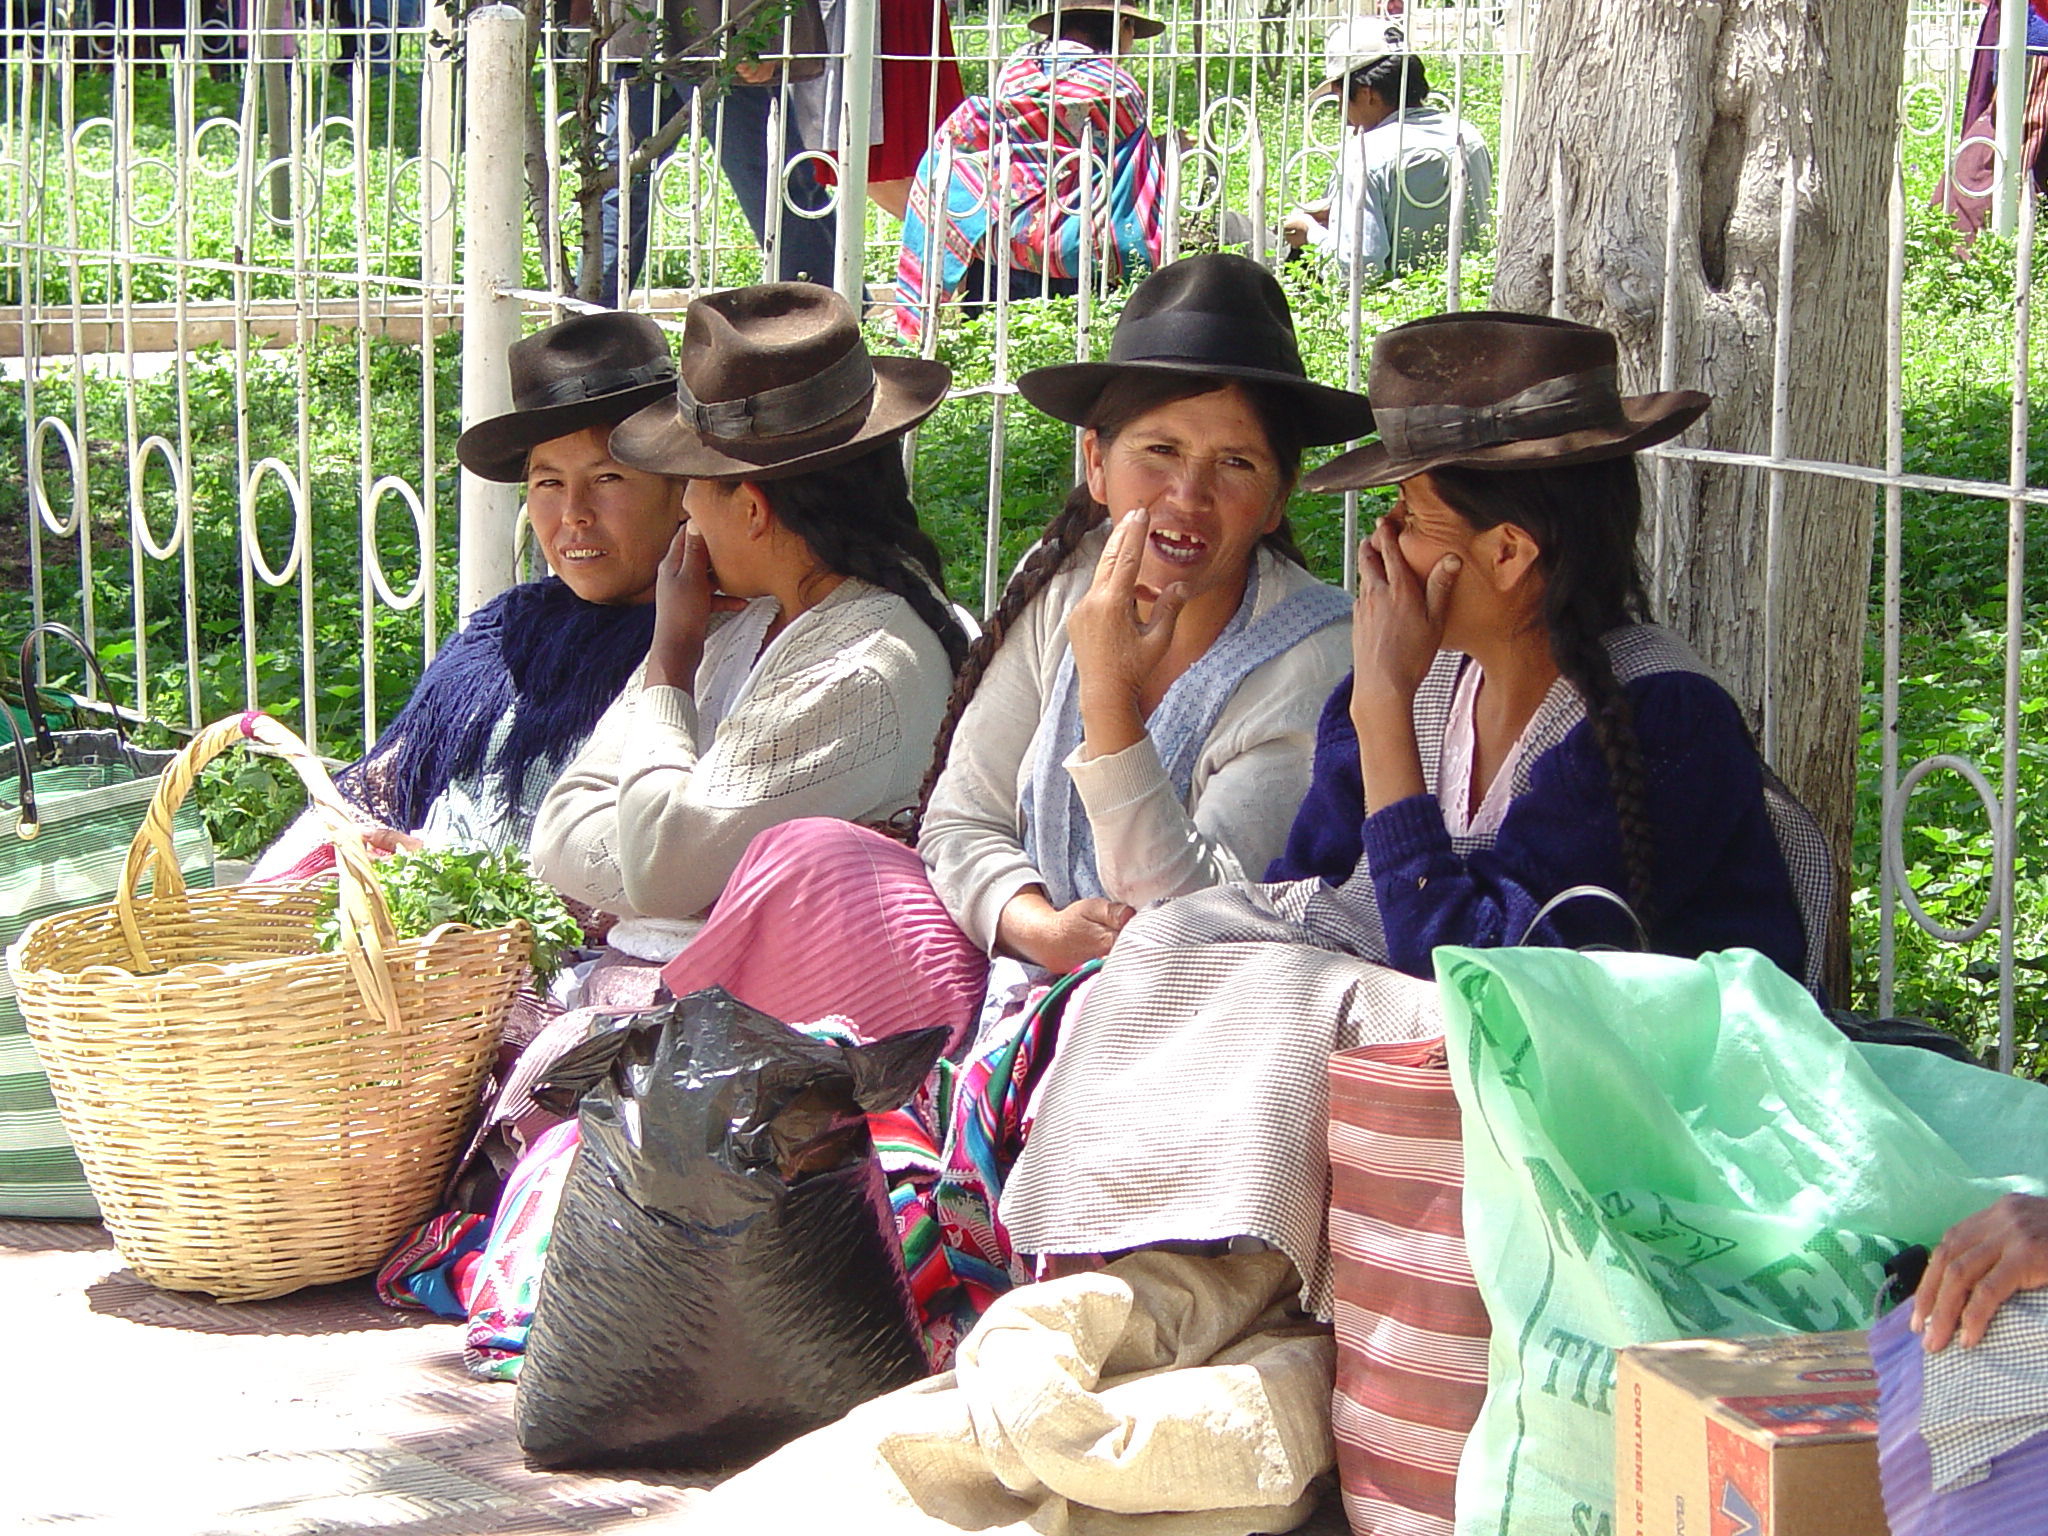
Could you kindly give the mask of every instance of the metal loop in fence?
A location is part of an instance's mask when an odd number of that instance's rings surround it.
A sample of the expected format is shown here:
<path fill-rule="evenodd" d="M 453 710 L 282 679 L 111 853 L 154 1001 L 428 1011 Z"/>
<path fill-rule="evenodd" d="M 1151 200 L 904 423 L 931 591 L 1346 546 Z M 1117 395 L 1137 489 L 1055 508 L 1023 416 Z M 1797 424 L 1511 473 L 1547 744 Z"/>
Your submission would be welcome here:
<path fill-rule="evenodd" d="M 295 576 L 303 559 L 310 518 L 302 487 L 294 471 L 279 458 L 263 458 L 253 465 L 244 484 L 240 501 L 240 530 L 246 556 L 253 570 L 268 586 L 283 586 Z M 282 571 L 273 570 L 266 558 L 255 523 L 256 499 L 264 479 L 273 474 L 283 481 L 290 496 L 294 512 L 293 537 L 289 556 Z"/>
<path fill-rule="evenodd" d="M 826 195 L 822 203 L 815 209 L 804 208 L 794 201 L 791 195 L 790 175 L 795 168 L 807 162 L 825 165 L 837 172 L 837 158 L 825 151 L 806 149 L 788 159 L 781 176 L 781 197 L 785 209 L 806 219 L 821 220 L 835 216 L 839 210 L 842 194 L 842 184 L 819 185 Z"/>
<path fill-rule="evenodd" d="M 189 147 L 190 168 L 197 174 L 215 180 L 228 180 L 236 176 L 242 148 L 242 125 L 237 119 L 215 116 L 202 121 L 193 132 Z M 207 143 L 208 135 L 226 133 L 233 142 L 218 165 L 209 160 Z"/>
<path fill-rule="evenodd" d="M 1950 109 L 1949 94 L 1945 86 L 1937 82 L 1922 80 L 1907 85 L 1902 92 L 1899 110 L 1899 118 L 1903 132 L 1921 137 L 1935 137 L 1945 133 Z M 1922 108 L 1922 104 L 1932 101 L 1931 109 Z"/>
<path fill-rule="evenodd" d="M 1109 204 L 1108 167 L 1088 146 L 1066 150 L 1053 160 L 1048 180 L 1048 204 L 1055 213 L 1070 218 L 1084 217 L 1083 188 L 1087 191 L 1086 216 L 1093 217 L 1104 212 Z"/>
<path fill-rule="evenodd" d="M 1282 185 L 1306 185 L 1318 188 L 1327 187 L 1335 171 L 1335 159 L 1331 150 L 1310 145 L 1306 145 L 1291 152 L 1282 163 Z"/>
<path fill-rule="evenodd" d="M 275 157 L 258 164 L 253 179 L 257 185 L 274 185 L 280 171 L 292 194 L 285 211 L 280 215 L 268 198 L 259 198 L 256 205 L 262 216 L 269 224 L 281 229 L 290 229 L 298 224 L 302 212 L 298 205 L 301 191 L 297 177 L 292 175 L 293 166 L 289 157 Z"/>
<path fill-rule="evenodd" d="M 190 536 L 191 507 L 189 473 L 174 444 L 161 435 L 151 435 L 138 445 L 130 465 L 130 493 L 131 523 L 137 543 L 151 559 L 162 561 L 174 556 Z M 159 455 L 170 472 L 175 497 L 176 509 L 173 532 L 167 542 L 158 543 L 149 524 L 143 487 L 151 453 Z"/>
<path fill-rule="evenodd" d="M 1225 96 L 1212 101 L 1198 116 L 1199 142 L 1205 147 L 1228 153 L 1243 153 L 1251 148 L 1256 130 L 1256 119 L 1250 104 L 1240 98 Z M 1226 138 L 1217 126 L 1219 119 L 1232 116 L 1237 119 L 1240 131 L 1235 137 Z"/>
<path fill-rule="evenodd" d="M 1224 184 L 1224 176 L 1221 157 L 1211 150 L 1196 147 L 1181 154 L 1181 207 L 1184 212 L 1201 213 L 1220 205 Z M 1200 174 L 1188 174 L 1191 167 Z"/>
<path fill-rule="evenodd" d="M 1451 196 L 1452 178 L 1455 173 L 1449 153 L 1441 148 L 1426 148 L 1403 154 L 1396 171 L 1396 181 L 1402 201 L 1407 207 L 1423 211 L 1429 211 L 1447 204 Z M 1444 175 L 1442 191 L 1434 200 L 1425 202 L 1411 195 L 1409 188 L 1410 174 L 1433 162 L 1441 165 Z"/>
<path fill-rule="evenodd" d="M 356 125 L 351 118 L 339 115 L 329 115 L 321 118 L 306 131 L 306 158 L 319 164 L 328 174 L 344 174 L 354 167 L 356 151 Z M 346 147 L 337 159 L 336 150 L 346 136 Z"/>
<path fill-rule="evenodd" d="M 1963 137 L 1958 143 L 1950 168 L 1951 186 L 1955 193 L 1975 197 L 1992 197 L 2000 181 L 2005 157 L 2001 148 L 1993 138 L 1980 134 Z M 1983 145 L 1989 148 L 1988 175 L 1982 187 L 1969 186 L 1957 173 L 1963 150 L 1974 145 Z"/>
<path fill-rule="evenodd" d="M 1966 759 L 1950 754 L 1941 754 L 1919 761 L 1901 778 L 1882 819 L 1881 846 L 1884 876 L 1917 926 L 1942 941 L 1957 944 L 1971 942 L 1985 934 L 1998 919 L 2008 867 L 2005 826 L 1999 795 L 1982 772 Z M 1953 928 L 1938 922 L 1926 912 L 1904 874 L 1903 831 L 1911 799 L 1919 784 L 1933 772 L 1943 769 L 1954 772 L 1971 785 L 1986 812 L 1993 838 L 1992 883 L 1980 915 L 1966 927 Z"/>
<path fill-rule="evenodd" d="M 115 174 L 115 161 L 118 142 L 116 127 L 112 119 L 104 116 L 95 116 L 77 123 L 69 135 L 69 147 L 77 174 L 83 178 L 101 181 L 111 181 Z M 96 166 L 89 157 L 89 148 L 85 141 L 88 135 L 96 131 L 104 131 L 108 139 L 104 166 Z"/>
<path fill-rule="evenodd" d="M 432 565 L 431 538 L 424 503 L 412 485 L 401 477 L 388 475 L 379 478 L 370 487 L 364 514 L 364 559 L 373 588 L 384 603 L 396 610 L 406 610 L 418 606 L 425 594 Z M 419 568 L 412 585 L 402 594 L 395 592 L 389 583 L 377 541 L 378 518 L 383 499 L 388 494 L 396 495 L 407 507 L 415 526 Z"/>
<path fill-rule="evenodd" d="M 81 529 L 85 520 L 86 498 L 83 480 L 83 464 L 78 442 L 69 424 L 56 417 L 44 416 L 37 421 L 29 437 L 28 469 L 31 499 L 44 526 L 59 538 L 68 538 Z M 43 462 L 45 439 L 54 430 L 64 448 L 71 482 L 71 510 L 69 518 L 60 521 L 56 516 L 45 486 Z"/>
<path fill-rule="evenodd" d="M 1302 118 L 1304 147 L 1332 153 L 1340 149 L 1348 124 L 1344 115 L 1342 99 L 1337 93 L 1328 93 L 1307 102 Z M 1321 125 L 1327 120 L 1333 130 L 1326 139 L 1320 136 Z"/>
<path fill-rule="evenodd" d="M 179 211 L 181 198 L 177 183 L 175 166 L 156 155 L 133 158 L 128 163 L 126 208 L 129 221 L 142 228 L 160 228 L 169 224 Z M 153 215 L 143 213 L 136 198 L 139 173 L 147 168 L 155 168 L 172 182 L 168 197 L 160 213 Z"/>

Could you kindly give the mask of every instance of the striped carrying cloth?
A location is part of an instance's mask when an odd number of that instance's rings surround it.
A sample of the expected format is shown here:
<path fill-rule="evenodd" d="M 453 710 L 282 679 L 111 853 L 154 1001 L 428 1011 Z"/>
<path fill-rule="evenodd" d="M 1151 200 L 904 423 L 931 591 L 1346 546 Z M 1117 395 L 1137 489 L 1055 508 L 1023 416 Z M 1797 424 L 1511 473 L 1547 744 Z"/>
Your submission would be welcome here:
<path fill-rule="evenodd" d="M 1332 1414 L 1344 1503 L 1353 1531 L 1374 1536 L 1451 1536 L 1457 1463 L 1485 1396 L 1490 1325 L 1466 1253 L 1462 1224 L 1463 1166 L 1461 1123 L 1441 1039 L 1339 1051 L 1329 1061 L 1331 1195 L 1330 1238 L 1338 1360 Z"/>
<path fill-rule="evenodd" d="M 157 777 L 176 754 L 131 747 L 113 729 L 57 732 L 48 746 L 27 745 L 39 827 L 32 839 L 19 836 L 22 820 L 14 746 L 0 733 L 0 949 L 12 945 L 33 921 L 109 900 L 115 892 L 131 841 L 156 790 Z M 48 1078 L 22 1023 L 10 970 L 0 962 L 0 1216 L 93 1219 L 99 1210 L 58 1114 Z M 213 850 L 195 807 L 188 800 L 174 818 L 174 846 L 189 889 L 212 886 Z"/>
<path fill-rule="evenodd" d="M 941 125 L 912 183 L 898 264 L 898 330 L 913 343 L 920 338 L 929 307 L 958 297 L 968 267 L 985 249 L 998 206 L 1008 210 L 1009 266 L 1063 279 L 1080 275 L 1083 227 L 1088 230 L 1090 267 L 1113 283 L 1157 264 L 1161 247 L 1162 154 L 1146 123 L 1149 109 L 1142 86 L 1113 59 L 1067 39 L 1026 46 L 1006 63 L 990 94 L 970 96 Z M 1081 217 L 1082 154 L 1089 156 L 1090 208 Z"/>

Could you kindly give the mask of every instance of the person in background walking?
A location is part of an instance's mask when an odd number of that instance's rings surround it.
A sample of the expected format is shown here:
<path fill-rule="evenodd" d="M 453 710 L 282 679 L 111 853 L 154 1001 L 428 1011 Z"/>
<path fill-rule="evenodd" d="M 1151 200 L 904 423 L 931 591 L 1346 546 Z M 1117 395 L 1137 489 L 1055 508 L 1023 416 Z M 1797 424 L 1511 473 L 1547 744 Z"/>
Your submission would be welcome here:
<path fill-rule="evenodd" d="M 2003 0 L 1988 0 L 1975 47 L 1962 118 L 1965 127 L 1952 164 L 1936 193 L 1935 204 L 1950 214 L 1966 243 L 1972 241 L 1988 216 L 1996 174 L 1996 102 Z M 2048 167 L 2043 158 L 2044 141 L 2048 141 L 2048 0 L 2031 0 L 2027 21 L 2021 164 L 2026 168 L 2037 193 L 2048 190 Z"/>

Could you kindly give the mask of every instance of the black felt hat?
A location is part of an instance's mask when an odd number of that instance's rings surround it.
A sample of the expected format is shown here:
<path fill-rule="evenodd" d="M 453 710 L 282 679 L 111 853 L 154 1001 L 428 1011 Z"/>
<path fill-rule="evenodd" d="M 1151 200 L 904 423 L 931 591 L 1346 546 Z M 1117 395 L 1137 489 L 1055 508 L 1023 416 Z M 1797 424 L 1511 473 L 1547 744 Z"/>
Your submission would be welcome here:
<path fill-rule="evenodd" d="M 1606 330 L 1551 317 L 1505 312 L 1477 311 L 1432 316 L 1383 332 L 1374 341 L 1367 386 L 1381 440 L 1340 456 L 1303 479 L 1304 490 L 1330 492 L 1389 485 L 1441 466 L 1496 470 L 1576 464 L 1626 455 L 1675 437 L 1704 413 L 1711 397 L 1689 389 L 1623 397 L 1619 392 L 1616 339 Z"/>
<path fill-rule="evenodd" d="M 672 391 L 676 370 L 665 332 L 643 314 L 609 311 L 572 317 L 515 342 L 507 353 L 515 410 L 471 425 L 457 440 L 457 454 L 461 464 L 482 478 L 515 484 L 524 478 L 527 455 L 533 447 L 591 426 L 615 424 Z"/>
<path fill-rule="evenodd" d="M 1167 28 L 1161 19 L 1120 0 L 1060 0 L 1056 4 L 1028 19 L 1026 28 L 1042 37 L 1051 37 L 1058 22 L 1062 17 L 1083 12 L 1109 13 L 1133 23 L 1133 35 L 1136 40 L 1148 39 L 1164 32 Z"/>
<path fill-rule="evenodd" d="M 767 480 L 841 463 L 909 430 L 938 408 L 950 386 L 950 368 L 932 360 L 869 355 L 853 310 L 838 292 L 813 283 L 760 284 L 699 297 L 686 311 L 681 370 L 672 389 L 613 431 L 612 452 L 623 463 L 652 472 L 701 478 Z"/>
<path fill-rule="evenodd" d="M 1303 368 L 1289 307 L 1277 280 L 1263 266 L 1239 254 L 1213 253 L 1188 258 L 1157 269 L 1134 290 L 1115 328 L 1106 362 L 1056 365 L 1021 374 L 1016 386 L 1028 401 L 1058 419 L 1080 426 L 1109 382 L 1134 369 L 1264 384 L 1286 393 L 1297 408 L 1306 444 L 1330 444 L 1362 436 L 1371 429 L 1372 413 L 1366 396 L 1312 382 Z"/>

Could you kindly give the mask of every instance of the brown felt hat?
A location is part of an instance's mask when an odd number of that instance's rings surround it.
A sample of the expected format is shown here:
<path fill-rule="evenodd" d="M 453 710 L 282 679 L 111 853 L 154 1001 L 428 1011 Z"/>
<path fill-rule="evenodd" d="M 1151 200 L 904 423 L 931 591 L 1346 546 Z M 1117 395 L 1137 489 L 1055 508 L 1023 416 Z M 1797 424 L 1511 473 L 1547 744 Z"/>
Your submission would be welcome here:
<path fill-rule="evenodd" d="M 1042 37 L 1053 37 L 1058 18 L 1082 12 L 1112 13 L 1133 23 L 1133 35 L 1136 40 L 1150 39 L 1166 31 L 1165 22 L 1129 4 L 1122 4 L 1112 0 L 1071 0 L 1071 3 L 1059 3 L 1029 18 L 1026 24 L 1029 30 Z"/>
<path fill-rule="evenodd" d="M 1476 311 L 1434 316 L 1385 331 L 1375 339 L 1367 381 L 1379 442 L 1343 454 L 1304 478 L 1304 490 L 1334 492 L 1393 484 L 1434 468 L 1453 466 L 1488 470 L 1567 465 L 1623 456 L 1675 437 L 1704 413 L 1711 397 L 1691 389 L 1625 397 L 1619 394 L 1616 339 L 1606 330 L 1548 317 L 1502 312 Z"/>
<path fill-rule="evenodd" d="M 524 480 L 527 455 L 533 447 L 591 426 L 615 424 L 673 390 L 676 370 L 665 333 L 645 315 L 609 311 L 572 317 L 513 343 L 507 354 L 515 410 L 474 424 L 458 437 L 457 454 L 462 465 L 482 478 L 511 484 Z"/>
<path fill-rule="evenodd" d="M 813 283 L 794 282 L 756 285 L 707 295 L 692 302 L 686 313 L 681 366 L 673 391 L 613 430 L 612 452 L 620 462 L 649 471 L 696 478 L 769 480 L 826 467 L 850 459 L 914 427 L 938 408 L 951 384 L 951 369 L 933 360 L 870 356 L 851 307 L 836 291 Z"/>
<path fill-rule="evenodd" d="M 1133 292 L 1114 327 L 1107 361 L 1057 365 L 1028 371 L 1017 379 L 1018 390 L 1033 405 L 1060 420 L 1081 426 L 1108 383 L 1128 371 L 1157 371 L 1263 384 L 1283 391 L 1298 414 L 1306 444 L 1329 444 L 1355 438 L 1370 430 L 1373 414 L 1365 396 L 1310 381 L 1303 366 L 1287 300 L 1274 276 L 1257 262 L 1233 253 L 1207 253 L 1172 263 L 1153 271 Z"/>

